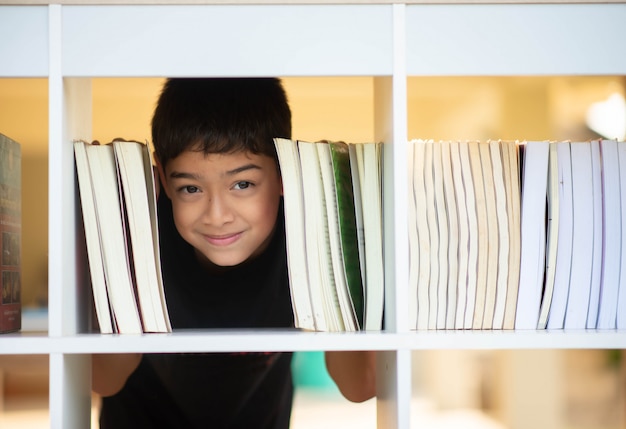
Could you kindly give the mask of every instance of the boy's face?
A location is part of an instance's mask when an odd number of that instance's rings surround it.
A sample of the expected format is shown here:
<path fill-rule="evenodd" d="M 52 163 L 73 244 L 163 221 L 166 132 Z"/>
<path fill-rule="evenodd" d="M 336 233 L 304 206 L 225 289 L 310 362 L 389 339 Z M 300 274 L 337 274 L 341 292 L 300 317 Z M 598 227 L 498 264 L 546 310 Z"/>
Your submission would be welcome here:
<path fill-rule="evenodd" d="M 202 152 L 186 151 L 177 157 L 158 167 L 165 190 L 172 202 L 174 219 L 177 228 L 182 237 L 195 248 L 199 256 L 206 258 L 210 263 L 220 266 L 234 266 L 260 254 L 270 242 L 276 222 L 282 191 L 282 185 L 275 161 L 271 157 L 244 152 L 206 155 Z"/>

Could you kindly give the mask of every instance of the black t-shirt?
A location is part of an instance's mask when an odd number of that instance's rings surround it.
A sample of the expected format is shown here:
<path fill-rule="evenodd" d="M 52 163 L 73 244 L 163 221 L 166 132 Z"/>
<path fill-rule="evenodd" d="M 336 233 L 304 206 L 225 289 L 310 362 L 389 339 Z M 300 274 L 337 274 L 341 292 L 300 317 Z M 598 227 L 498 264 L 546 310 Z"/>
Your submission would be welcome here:
<path fill-rule="evenodd" d="M 144 354 L 139 366 L 118 394 L 103 398 L 100 423 L 102 429 L 143 428 L 253 428 L 283 429 L 289 427 L 293 391 L 290 367 L 292 353 L 241 353 L 177 354 Z M 283 211 L 281 204 L 276 230 L 271 243 L 263 254 L 241 265 L 218 274 L 206 272 L 197 261 L 193 248 L 182 239 L 175 229 L 170 200 L 162 193 L 158 203 L 161 254 L 166 300 L 173 329 L 220 328 L 288 328 L 294 325 L 288 284 Z"/>

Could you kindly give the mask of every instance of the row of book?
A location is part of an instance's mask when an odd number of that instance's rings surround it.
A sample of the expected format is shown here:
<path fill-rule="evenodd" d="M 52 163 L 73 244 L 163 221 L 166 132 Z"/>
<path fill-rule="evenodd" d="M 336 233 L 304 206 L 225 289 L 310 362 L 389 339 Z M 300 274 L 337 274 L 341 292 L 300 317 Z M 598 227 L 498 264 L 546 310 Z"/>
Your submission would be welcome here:
<path fill-rule="evenodd" d="M 522 142 L 500 141 L 474 142 L 412 140 L 407 144 L 408 194 L 409 289 L 408 304 L 410 329 L 612 329 L 626 327 L 626 259 L 626 207 L 626 143 L 609 140 L 585 142 Z M 382 201 L 383 179 L 382 144 L 274 139 L 283 183 L 288 268 L 296 328 L 318 331 L 383 330 L 385 292 Z M 126 141 L 103 145 L 75 141 L 76 165 L 95 306 L 101 333 L 167 332 L 171 331 L 161 277 L 152 164 L 147 144 Z"/>
<path fill-rule="evenodd" d="M 620 268 L 626 266 L 626 204 L 626 143 L 609 140 L 582 142 L 516 142 L 502 141 L 472 142 L 413 140 L 408 145 L 410 186 L 409 205 L 409 310 L 411 329 L 613 329 L 626 327 L 626 271 Z"/>

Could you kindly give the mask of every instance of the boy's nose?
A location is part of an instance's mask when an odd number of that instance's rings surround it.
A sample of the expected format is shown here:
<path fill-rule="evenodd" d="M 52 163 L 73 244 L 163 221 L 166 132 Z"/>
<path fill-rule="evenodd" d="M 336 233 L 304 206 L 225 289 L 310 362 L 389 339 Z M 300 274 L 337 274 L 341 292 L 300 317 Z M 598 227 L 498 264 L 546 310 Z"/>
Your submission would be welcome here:
<path fill-rule="evenodd" d="M 226 224 L 234 219 L 233 213 L 229 205 L 225 199 L 219 196 L 213 195 L 207 196 L 206 206 L 204 212 L 204 222 L 214 226 L 220 226 Z"/>

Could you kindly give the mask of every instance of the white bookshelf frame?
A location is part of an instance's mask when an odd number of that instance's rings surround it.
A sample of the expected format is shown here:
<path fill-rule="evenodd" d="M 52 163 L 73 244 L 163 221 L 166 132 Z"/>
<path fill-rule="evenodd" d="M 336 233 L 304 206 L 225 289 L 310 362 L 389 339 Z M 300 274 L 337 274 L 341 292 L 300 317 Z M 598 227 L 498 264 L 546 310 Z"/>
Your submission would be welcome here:
<path fill-rule="evenodd" d="M 453 2 L 337 1 L 296 1 L 286 5 L 279 1 L 188 1 L 184 4 L 164 1 L 61 1 L 56 4 L 35 0 L 27 2 L 0 1 L 0 77 L 46 77 L 49 83 L 49 332 L 42 334 L 20 333 L 0 336 L 0 354 L 46 354 L 50 356 L 50 427 L 66 429 L 90 427 L 90 354 L 104 352 L 205 352 L 291 350 L 379 350 L 377 416 L 379 428 L 410 428 L 411 351 L 430 349 L 531 349 L 626 348 L 626 331 L 479 331 L 409 332 L 407 303 L 408 257 L 406 202 L 406 175 L 407 107 L 406 80 L 408 76 L 455 75 L 626 75 L 626 58 L 620 50 L 626 37 L 626 5 L 622 2 L 536 2 L 530 5 L 512 1 Z M 263 330 L 243 331 L 197 331 L 129 336 L 85 334 L 87 295 L 81 280 L 86 270 L 77 253 L 75 190 L 71 139 L 91 137 L 91 77 L 147 77 L 176 75 L 237 76 L 375 76 L 375 137 L 386 142 L 386 162 L 395 167 L 386 169 L 385 210 L 386 299 L 386 331 L 382 333 L 331 334 Z"/>

